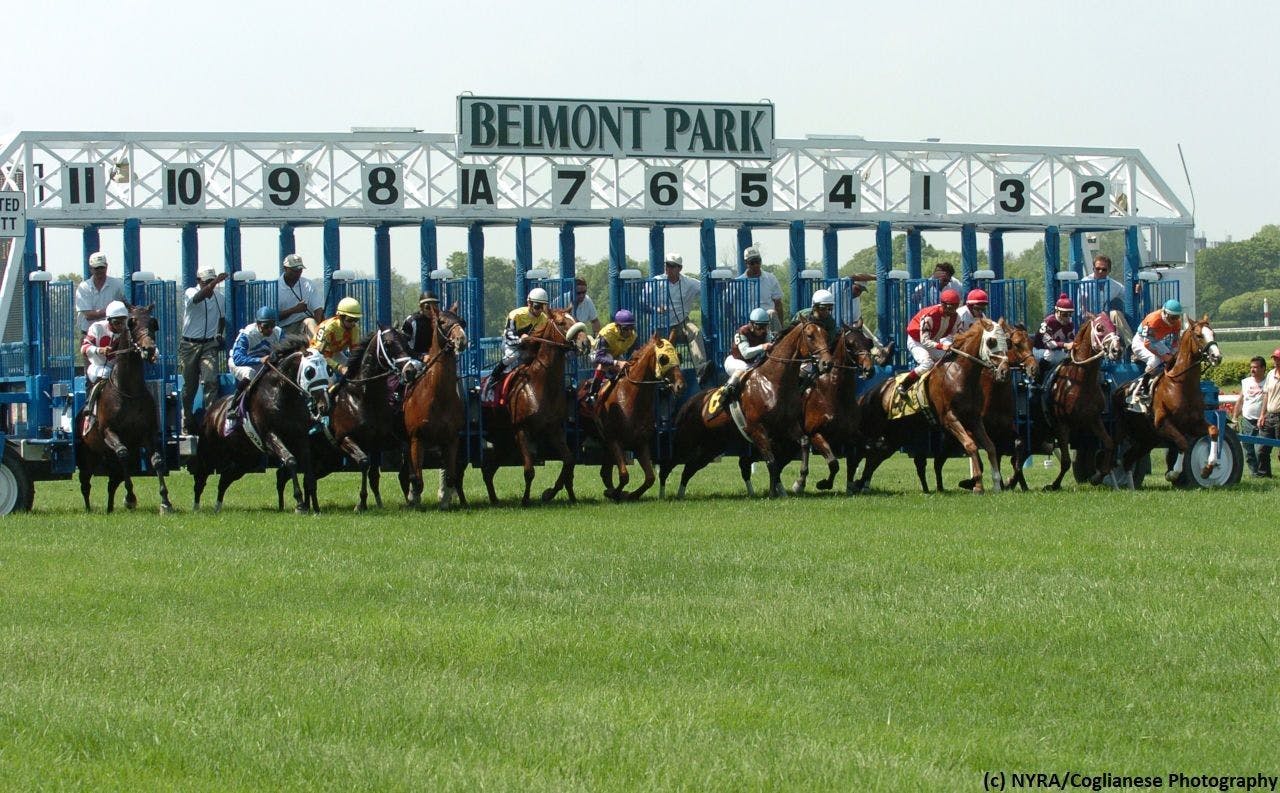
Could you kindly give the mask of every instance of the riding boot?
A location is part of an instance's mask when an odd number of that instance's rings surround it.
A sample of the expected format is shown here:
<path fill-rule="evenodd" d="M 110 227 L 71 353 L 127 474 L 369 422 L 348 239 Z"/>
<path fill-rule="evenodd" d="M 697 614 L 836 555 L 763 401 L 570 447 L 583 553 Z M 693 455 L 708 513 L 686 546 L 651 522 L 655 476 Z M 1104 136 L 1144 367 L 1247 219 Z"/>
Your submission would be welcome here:
<path fill-rule="evenodd" d="M 86 397 L 86 415 L 83 432 L 86 434 L 96 425 L 96 405 L 105 377 L 93 383 Z"/>
<path fill-rule="evenodd" d="M 242 422 L 243 410 L 243 399 L 249 383 L 249 378 L 237 379 L 236 389 L 227 408 L 223 430 L 224 437 L 232 435 Z"/>
<path fill-rule="evenodd" d="M 722 399 L 727 404 L 736 401 L 740 394 L 741 381 L 745 375 L 745 371 L 734 371 L 730 376 L 725 384 Z"/>
<path fill-rule="evenodd" d="M 482 391 L 481 396 L 482 401 L 487 403 L 496 401 L 498 391 L 505 373 L 506 367 L 500 360 L 492 369 L 485 383 L 485 387 Z"/>
<path fill-rule="evenodd" d="M 911 388 L 919 379 L 920 375 L 914 370 L 910 370 L 905 377 L 898 385 L 897 390 L 898 395 L 905 398 L 908 394 Z"/>

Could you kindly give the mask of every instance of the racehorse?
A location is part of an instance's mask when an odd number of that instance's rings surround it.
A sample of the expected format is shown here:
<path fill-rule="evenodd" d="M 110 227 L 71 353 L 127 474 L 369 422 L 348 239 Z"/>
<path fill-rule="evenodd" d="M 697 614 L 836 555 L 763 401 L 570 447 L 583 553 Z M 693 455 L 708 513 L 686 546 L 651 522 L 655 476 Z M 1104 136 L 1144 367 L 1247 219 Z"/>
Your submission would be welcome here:
<path fill-rule="evenodd" d="M 1096 315 L 1086 314 L 1073 342 L 1068 358 L 1053 370 L 1042 399 L 1032 400 L 1031 449 L 1057 448 L 1060 455 L 1060 470 L 1054 481 L 1044 489 L 1058 491 L 1071 463 L 1069 442 L 1072 431 L 1084 431 L 1098 439 L 1102 447 L 1101 463 L 1091 480 L 1091 484 L 1100 484 L 1113 467 L 1115 446 L 1101 419 L 1106 409 L 1106 396 L 1100 379 L 1103 359 L 1113 362 L 1120 361 L 1123 347 L 1118 330 L 1106 312 Z M 1010 487 L 1017 485 L 1027 489 L 1024 473 L 1020 466 L 1015 466 L 1015 475 L 1010 481 Z"/>
<path fill-rule="evenodd" d="M 209 477 L 216 472 L 220 474 L 215 512 L 221 509 L 226 491 L 232 483 L 259 466 L 264 455 L 277 460 L 292 482 L 297 512 L 302 513 L 313 507 L 318 508 L 309 434 L 328 412 L 328 367 L 322 355 L 306 350 L 304 341 L 294 341 L 275 350 L 242 394 L 246 415 L 229 437 L 222 432 L 228 411 L 235 409 L 236 394 L 221 398 L 212 404 L 199 422 L 197 451 L 187 464 L 194 480 L 194 509 L 199 510 L 201 496 Z M 298 470 L 303 472 L 303 488 L 299 489 Z M 277 508 L 283 510 L 283 495 L 280 491 Z"/>
<path fill-rule="evenodd" d="M 762 363 L 750 372 L 742 383 L 740 395 L 734 404 L 740 407 L 742 423 L 740 428 L 732 414 L 736 409 L 731 405 L 710 409 L 708 403 L 719 400 L 723 392 L 720 388 L 704 390 L 687 401 L 675 418 L 675 443 L 672 456 L 662 462 L 660 473 L 660 495 L 665 489 L 665 482 L 675 465 L 684 463 L 677 499 L 683 497 L 689 480 L 733 442 L 740 432 L 767 463 L 770 478 L 769 497 L 786 496 L 781 480 L 781 470 L 799 450 L 802 435 L 802 393 L 805 386 L 801 364 L 816 369 L 815 375 L 829 371 L 833 363 L 826 334 L 820 324 L 807 321 L 793 324 L 780 335 Z M 754 493 L 750 479 L 750 453 L 739 456 L 739 469 L 750 496 Z"/>
<path fill-rule="evenodd" d="M 801 463 L 799 475 L 791 490 L 799 495 L 806 488 L 811 447 L 816 449 L 828 463 L 828 476 L 815 484 L 818 490 L 830 490 L 840 467 L 832 445 L 843 446 L 849 461 L 854 455 L 860 417 L 857 393 L 858 379 L 870 377 L 873 371 L 875 353 L 878 345 L 858 327 L 842 324 L 832 352 L 834 362 L 830 371 L 819 376 L 804 396 L 803 415 L 803 430 L 805 438 L 801 444 Z M 847 465 L 847 487 L 852 488 L 853 468 Z"/>
<path fill-rule="evenodd" d="M 439 311 L 431 323 L 431 340 L 421 373 L 409 387 L 404 399 L 403 426 L 409 441 L 409 450 L 402 467 L 401 482 L 409 506 L 419 505 L 423 488 L 422 468 L 427 448 L 438 448 L 441 452 L 441 482 L 438 496 L 440 509 L 448 509 L 455 493 L 461 505 L 467 505 L 462 485 L 465 462 L 459 458 L 459 435 L 466 423 L 466 407 L 458 387 L 457 354 L 466 348 L 468 341 L 465 321 L 456 313 L 456 305 L 447 310 Z"/>
<path fill-rule="evenodd" d="M 1120 466 L 1128 475 L 1130 487 L 1134 486 L 1133 474 L 1135 463 L 1162 442 L 1173 442 L 1178 455 L 1166 475 L 1168 481 L 1175 482 L 1181 477 L 1190 439 L 1208 435 L 1210 439 L 1210 452 L 1200 475 L 1208 478 L 1218 463 L 1219 435 L 1216 425 L 1204 419 L 1205 406 L 1200 386 L 1202 366 L 1216 366 L 1223 357 L 1206 314 L 1200 321 L 1192 321 L 1180 338 L 1174 356 L 1152 386 L 1151 407 L 1146 413 L 1136 413 L 1126 408 L 1129 390 L 1137 385 L 1137 381 L 1118 387 L 1112 396 L 1112 409 L 1117 418 L 1117 446 L 1129 443 Z"/>
<path fill-rule="evenodd" d="M 685 386 L 678 353 L 671 341 L 655 332 L 651 339 L 634 354 L 624 370 L 597 399 L 593 410 L 581 416 L 585 425 L 590 426 L 605 446 L 606 457 L 600 471 L 606 497 L 614 501 L 637 500 L 651 487 L 656 478 L 652 460 L 652 446 L 654 442 L 656 390 L 660 385 L 670 387 L 675 395 L 682 393 Z M 631 493 L 624 492 L 629 480 L 625 453 L 632 450 L 644 473 L 644 482 Z M 579 388 L 579 405 L 583 406 L 590 382 L 585 380 Z M 618 487 L 613 486 L 613 470 L 618 469 Z"/>
<path fill-rule="evenodd" d="M 976 321 L 970 329 L 956 336 L 948 354 L 944 355 L 927 375 L 923 388 L 926 404 L 922 410 L 908 415 L 890 418 L 902 398 L 896 395 L 896 382 L 891 378 L 861 397 L 863 446 L 859 451 L 866 461 L 862 476 L 855 485 L 855 492 L 866 490 L 876 468 L 910 437 L 918 437 L 929 431 L 928 411 L 944 429 L 959 441 L 969 458 L 975 493 L 983 493 L 982 473 L 977 449 L 985 449 L 992 471 L 994 489 L 998 492 L 1002 485 L 998 453 L 986 431 L 982 418 L 984 400 L 979 383 L 982 370 L 992 370 L 995 383 L 1003 383 L 1009 374 L 1007 325 L 984 318 Z"/>
<path fill-rule="evenodd" d="M 379 509 L 383 504 L 380 492 L 380 461 L 383 450 L 399 447 L 403 441 L 401 410 L 392 401 L 399 384 L 410 382 L 417 374 L 418 364 L 407 351 L 402 335 L 394 328 L 380 327 L 369 339 L 353 350 L 347 363 L 349 373 L 331 392 L 332 409 L 327 432 L 312 433 L 312 459 L 314 474 L 317 480 L 341 468 L 344 455 L 358 466 L 361 474 L 359 500 L 354 511 L 366 511 L 368 494 L 371 489 Z M 281 504 L 288 473 L 283 467 L 277 470 L 277 492 Z M 319 504 L 309 504 L 311 508 L 319 511 Z"/>
<path fill-rule="evenodd" d="M 75 428 L 78 437 L 75 446 L 80 485 L 86 511 L 90 510 L 91 477 L 96 473 L 108 475 L 107 513 L 113 512 L 116 492 L 122 481 L 126 487 L 125 507 L 131 510 L 137 506 L 131 474 L 137 468 L 140 449 L 146 448 L 151 451 L 150 462 L 158 480 L 160 499 L 159 511 L 163 514 L 172 510 L 165 481 L 167 470 L 155 401 L 145 382 L 144 363 L 156 361 L 157 349 L 154 336 L 158 331 L 158 322 L 152 316 L 154 304 L 145 307 L 135 306 L 131 308 L 125 331 L 114 336 L 109 355 L 115 360 L 111 373 L 101 386 L 96 403 L 96 416 L 92 427 L 84 431 L 90 405 L 76 417 Z"/>
<path fill-rule="evenodd" d="M 494 448 L 485 454 L 482 472 L 491 503 L 498 503 L 492 477 L 501 463 L 518 451 L 524 468 L 525 487 L 521 504 L 528 507 L 534 472 L 533 442 L 548 444 L 562 459 L 562 468 L 554 485 L 542 492 L 542 501 L 550 501 L 561 489 L 565 490 L 570 503 L 576 502 L 573 486 L 575 456 L 566 439 L 566 422 L 568 415 L 568 396 L 565 384 L 565 355 L 582 347 L 576 341 L 585 329 L 585 324 L 575 321 L 568 310 L 550 309 L 547 323 L 530 335 L 528 343 L 536 347 L 532 360 L 519 366 L 509 374 L 508 384 L 497 383 L 493 391 L 506 396 L 501 404 L 482 408 L 482 417 L 486 436 Z"/>
<path fill-rule="evenodd" d="M 1022 477 L 1022 464 L 1028 452 L 1017 426 L 1017 400 L 1014 377 L 1003 383 L 995 383 L 992 369 L 983 369 L 980 380 L 983 398 L 982 418 L 985 429 L 998 451 L 1011 457 L 1014 476 L 1007 485 L 1012 488 L 1014 480 Z M 1021 368 L 1029 382 L 1034 383 L 1039 367 L 1034 355 L 1032 338 L 1023 325 L 1010 326 L 1002 321 L 1002 327 L 1008 335 L 1008 364 L 1011 371 Z M 943 434 L 940 449 L 934 457 L 935 486 L 938 492 L 943 492 L 942 470 L 947 460 L 962 449 L 953 436 Z M 925 477 L 925 457 L 922 453 L 914 458 L 917 474 L 924 492 L 929 492 Z M 960 480 L 958 486 L 963 489 L 972 490 L 973 478 Z"/>

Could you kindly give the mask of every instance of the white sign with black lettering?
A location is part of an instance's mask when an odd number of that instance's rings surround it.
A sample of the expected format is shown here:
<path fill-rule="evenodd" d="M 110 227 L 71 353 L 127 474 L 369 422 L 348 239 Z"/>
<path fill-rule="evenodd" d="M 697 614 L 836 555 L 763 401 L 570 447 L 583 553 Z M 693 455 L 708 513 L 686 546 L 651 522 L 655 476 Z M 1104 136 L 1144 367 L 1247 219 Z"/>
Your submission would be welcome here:
<path fill-rule="evenodd" d="M 474 207 L 492 208 L 496 206 L 497 186 L 497 166 L 460 166 L 458 172 L 459 198 L 459 207 Z"/>
<path fill-rule="evenodd" d="M 1103 177 L 1076 175 L 1075 213 L 1079 215 L 1105 217 L 1109 215 L 1111 185 L 1110 180 Z"/>
<path fill-rule="evenodd" d="M 404 168 L 401 164 L 362 165 L 362 200 L 365 207 L 371 209 L 403 209 L 405 199 Z"/>
<path fill-rule="evenodd" d="M 916 171 L 911 173 L 910 206 L 910 213 L 915 214 L 928 214 L 939 215 L 946 214 L 946 177 L 945 173 Z"/>
<path fill-rule="evenodd" d="M 553 166 L 553 178 L 552 201 L 554 207 L 563 209 L 588 210 L 591 205 L 591 172 L 588 166 L 564 166 Z"/>
<path fill-rule="evenodd" d="M 677 167 L 665 166 L 646 166 L 645 171 L 645 210 L 682 210 L 684 201 L 683 180 L 683 170 Z"/>
<path fill-rule="evenodd" d="M 167 208 L 187 209 L 203 208 L 205 201 L 205 186 L 203 169 L 200 165 L 165 165 L 163 171 L 162 201 Z"/>
<path fill-rule="evenodd" d="M 1031 201 L 1030 179 L 1025 175 L 1019 174 L 998 174 L 993 174 L 993 187 L 994 209 L 997 214 L 1022 216 L 1030 213 Z"/>
<path fill-rule="evenodd" d="M 99 209 L 104 207 L 106 182 L 104 168 L 101 164 L 85 163 L 69 163 L 62 168 L 62 183 L 60 197 L 64 208 L 76 210 Z"/>
<path fill-rule="evenodd" d="M 771 186 L 771 172 L 767 169 L 739 169 L 736 175 L 737 188 L 736 193 L 736 210 L 741 211 L 755 211 L 766 212 L 772 210 L 773 196 Z"/>
<path fill-rule="evenodd" d="M 299 166 L 278 164 L 270 164 L 263 167 L 263 207 L 269 211 L 286 211 L 303 208 L 305 204 L 305 170 Z"/>
<path fill-rule="evenodd" d="M 25 236 L 25 195 L 19 191 L 0 191 L 0 238 L 13 238 Z"/>
<path fill-rule="evenodd" d="M 826 211 L 830 213 L 859 213 L 861 206 L 860 194 L 861 178 L 857 171 L 842 170 L 825 170 L 824 175 L 824 190 Z"/>

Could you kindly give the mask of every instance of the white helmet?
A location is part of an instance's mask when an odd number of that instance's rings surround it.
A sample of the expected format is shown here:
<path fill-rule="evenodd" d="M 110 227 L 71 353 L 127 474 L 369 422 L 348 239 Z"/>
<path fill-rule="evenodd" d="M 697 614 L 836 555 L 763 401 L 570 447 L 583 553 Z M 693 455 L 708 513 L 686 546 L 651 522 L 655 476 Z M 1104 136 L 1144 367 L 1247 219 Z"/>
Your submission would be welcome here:
<path fill-rule="evenodd" d="M 108 320 L 116 318 L 127 318 L 129 314 L 128 310 L 123 302 L 119 301 L 113 301 L 105 308 L 105 315 Z"/>
<path fill-rule="evenodd" d="M 835 302 L 835 297 L 831 292 L 825 289 L 820 289 L 813 293 L 811 300 L 811 306 L 830 305 L 834 306 Z"/>
<path fill-rule="evenodd" d="M 549 297 L 547 291 L 542 288 L 535 288 L 528 293 L 527 302 L 534 303 L 549 304 Z"/>

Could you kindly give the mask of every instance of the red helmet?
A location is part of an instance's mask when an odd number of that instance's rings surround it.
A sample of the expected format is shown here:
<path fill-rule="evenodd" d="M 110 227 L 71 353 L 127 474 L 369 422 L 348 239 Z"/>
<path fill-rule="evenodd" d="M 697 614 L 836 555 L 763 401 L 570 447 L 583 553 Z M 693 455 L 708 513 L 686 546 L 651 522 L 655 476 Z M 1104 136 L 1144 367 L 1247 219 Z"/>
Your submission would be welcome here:
<path fill-rule="evenodd" d="M 1055 304 L 1055 310 L 1074 311 L 1074 305 L 1066 293 L 1059 294 L 1059 296 Z"/>
<path fill-rule="evenodd" d="M 973 289 L 969 291 L 966 300 L 966 304 L 984 304 L 989 303 L 989 298 L 987 293 L 981 289 Z"/>
<path fill-rule="evenodd" d="M 945 289 L 940 296 L 940 303 L 948 305 L 958 306 L 960 302 L 960 297 L 958 292 L 953 289 Z"/>

